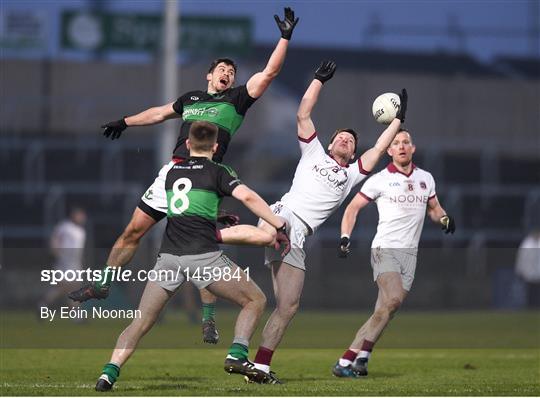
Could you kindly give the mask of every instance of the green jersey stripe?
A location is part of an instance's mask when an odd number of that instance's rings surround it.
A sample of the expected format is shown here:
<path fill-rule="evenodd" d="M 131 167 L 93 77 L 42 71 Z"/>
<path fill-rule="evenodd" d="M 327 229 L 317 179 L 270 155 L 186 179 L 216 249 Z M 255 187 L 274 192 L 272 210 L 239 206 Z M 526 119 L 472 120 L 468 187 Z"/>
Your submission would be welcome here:
<path fill-rule="evenodd" d="M 184 121 L 207 121 L 215 124 L 226 131 L 232 136 L 236 133 L 243 121 L 243 116 L 238 114 L 234 106 L 229 103 L 203 102 L 198 102 L 191 105 L 185 105 L 182 117 Z"/>
<path fill-rule="evenodd" d="M 172 190 L 167 190 L 167 202 L 168 204 L 167 217 L 190 216 L 199 216 L 211 220 L 216 220 L 219 206 L 222 199 L 216 193 L 205 190 L 195 189 L 191 189 L 186 195 L 189 203 L 186 209 L 179 214 L 172 211 L 173 206 L 177 209 L 182 209 L 184 205 L 185 199 L 180 198 L 175 201 L 175 203 L 172 203 L 172 199 L 174 194 Z"/>

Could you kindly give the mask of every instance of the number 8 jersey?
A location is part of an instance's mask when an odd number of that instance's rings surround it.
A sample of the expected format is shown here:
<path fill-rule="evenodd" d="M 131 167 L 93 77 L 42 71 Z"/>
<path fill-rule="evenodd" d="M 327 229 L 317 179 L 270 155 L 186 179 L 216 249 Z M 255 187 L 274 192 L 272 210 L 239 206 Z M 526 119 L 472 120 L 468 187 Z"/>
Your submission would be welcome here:
<path fill-rule="evenodd" d="M 223 197 L 231 196 L 233 189 L 242 184 L 235 172 L 227 166 L 216 163 L 205 157 L 189 157 L 185 159 L 177 160 L 166 176 L 165 187 L 167 198 L 167 225 L 163 238 L 160 252 L 181 255 L 200 254 L 219 250 L 216 232 L 216 222 L 219 206 Z"/>

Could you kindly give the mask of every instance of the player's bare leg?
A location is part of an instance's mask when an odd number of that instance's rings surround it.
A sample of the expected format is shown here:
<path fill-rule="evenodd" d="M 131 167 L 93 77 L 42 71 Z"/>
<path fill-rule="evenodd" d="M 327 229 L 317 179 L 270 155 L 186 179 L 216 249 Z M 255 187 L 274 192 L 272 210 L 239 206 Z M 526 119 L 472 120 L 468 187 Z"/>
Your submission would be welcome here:
<path fill-rule="evenodd" d="M 379 288 L 379 295 L 375 309 L 365 333 L 364 340 L 368 340 L 374 343 L 378 340 L 383 331 L 399 308 L 407 295 L 407 291 L 402 286 L 402 279 L 400 274 L 396 272 L 386 272 L 379 275 L 377 279 L 377 284 Z M 355 348 L 361 343 L 355 341 L 352 346 Z"/>
<path fill-rule="evenodd" d="M 109 363 L 104 366 L 101 376 L 96 386 L 96 390 L 101 391 L 109 391 L 119 375 L 121 366 L 128 360 L 135 350 L 141 338 L 151 329 L 160 313 L 170 298 L 174 293 L 170 292 L 153 282 L 148 282 L 143 293 L 139 306 L 140 314 L 140 318 L 135 318 L 131 323 L 120 335 L 117 342 Z"/>
<path fill-rule="evenodd" d="M 233 302 L 241 306 L 242 308 L 236 320 L 233 342 L 229 349 L 228 354 L 225 360 L 224 368 L 226 372 L 242 374 L 250 379 L 259 383 L 265 383 L 267 379 L 267 375 L 256 368 L 248 359 L 248 348 L 249 342 L 262 315 L 266 304 L 266 298 L 264 294 L 254 282 L 248 279 L 247 275 L 235 265 L 231 266 L 232 275 L 239 275 L 240 279 L 234 278 L 228 281 L 224 279 L 215 282 L 208 286 L 208 290 L 215 295 Z"/>
<path fill-rule="evenodd" d="M 379 275 L 377 279 L 377 283 L 379 288 L 378 296 L 373 314 L 362 326 L 358 331 L 349 349 L 345 352 L 336 365 L 333 370 L 334 375 L 341 377 L 354 377 L 367 375 L 367 364 L 374 345 L 377 342 L 385 328 L 400 307 L 408 292 L 402 287 L 402 279 L 400 274 L 396 272 L 386 272 Z"/>
<path fill-rule="evenodd" d="M 290 322 L 296 313 L 298 309 L 305 276 L 305 272 L 284 262 L 275 262 L 271 264 L 272 268 L 272 277 L 274 292 L 276 300 L 276 307 L 269 318 L 262 332 L 262 340 L 255 359 L 255 366 L 268 374 L 272 384 L 279 384 L 280 382 L 270 371 L 270 362 L 274 351 L 279 344 Z"/>
<path fill-rule="evenodd" d="M 107 264 L 110 267 L 123 267 L 132 259 L 138 247 L 141 238 L 156 224 L 156 220 L 137 207 L 135 210 L 129 223 L 114 244 L 108 257 Z"/>
<path fill-rule="evenodd" d="M 242 224 L 226 228 L 220 230 L 221 237 L 223 244 L 238 245 L 271 246 L 275 244 L 276 230 L 271 226 L 265 230 L 252 225 L 246 225 Z M 212 344 L 216 344 L 219 340 L 219 335 L 214 317 L 215 317 L 215 305 L 217 298 L 206 289 L 201 289 L 200 292 L 203 309 L 203 322 L 202 326 L 203 332 L 203 341 Z"/>
<path fill-rule="evenodd" d="M 252 337 L 259 320 L 263 313 L 266 303 L 266 297 L 262 291 L 252 280 L 248 280 L 247 276 L 238 266 L 234 265 L 231 268 L 232 274 L 239 276 L 238 280 L 235 278 L 231 280 L 227 281 L 223 279 L 217 281 L 208 286 L 207 290 L 214 295 L 228 300 L 241 306 L 242 308 L 237 318 L 235 329 L 235 337 L 248 340 Z"/>

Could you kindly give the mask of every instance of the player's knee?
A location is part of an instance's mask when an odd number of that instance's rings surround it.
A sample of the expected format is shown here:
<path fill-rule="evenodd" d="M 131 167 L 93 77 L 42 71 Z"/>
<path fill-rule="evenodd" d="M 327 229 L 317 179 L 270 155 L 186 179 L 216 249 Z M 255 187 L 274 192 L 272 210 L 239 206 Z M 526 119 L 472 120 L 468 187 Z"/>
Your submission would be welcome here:
<path fill-rule="evenodd" d="M 140 338 L 141 337 L 145 335 L 152 327 L 154 323 L 154 319 L 150 319 L 149 317 L 144 316 L 140 318 L 138 318 L 133 320 L 129 327 L 130 332 L 133 333 Z"/>
<path fill-rule="evenodd" d="M 254 298 L 253 301 L 254 304 L 261 313 L 263 312 L 266 306 L 267 300 L 266 296 L 265 295 L 261 290 Z"/>
<path fill-rule="evenodd" d="M 372 317 L 373 317 L 373 321 L 377 324 L 382 322 L 386 322 L 389 318 L 389 313 L 386 307 L 382 306 L 376 310 L 373 314 Z"/>
<path fill-rule="evenodd" d="M 277 308 L 282 317 L 290 319 L 291 318 L 295 315 L 299 308 L 299 300 L 295 300 L 290 302 L 278 304 L 278 308 Z"/>
<path fill-rule="evenodd" d="M 389 314 L 389 316 L 391 316 L 396 312 L 398 311 L 402 303 L 401 299 L 397 297 L 392 297 L 386 301 L 385 306 Z"/>

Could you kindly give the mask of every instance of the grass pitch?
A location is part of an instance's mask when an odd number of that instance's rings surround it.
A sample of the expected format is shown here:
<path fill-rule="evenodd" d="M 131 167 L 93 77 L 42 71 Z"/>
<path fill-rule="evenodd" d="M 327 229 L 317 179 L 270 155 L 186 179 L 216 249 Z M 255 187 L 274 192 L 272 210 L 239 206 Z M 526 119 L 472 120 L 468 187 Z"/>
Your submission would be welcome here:
<path fill-rule="evenodd" d="M 377 345 L 370 363 L 370 376 L 362 379 L 337 379 L 330 374 L 331 367 L 349 343 L 355 331 L 368 314 L 336 313 L 301 313 L 293 322 L 281 348 L 275 354 L 272 367 L 286 384 L 277 386 L 245 384 L 241 376 L 226 374 L 221 367 L 230 341 L 235 313 L 220 311 L 217 316 L 223 339 L 216 347 L 201 344 L 199 325 L 190 325 L 177 313 L 172 313 L 145 338 L 139 349 L 125 366 L 113 391 L 114 395 L 281 396 L 350 396 L 365 395 L 418 396 L 433 395 L 454 396 L 487 395 L 540 396 L 540 316 L 535 313 L 407 313 L 398 314 Z M 108 325 L 96 320 L 80 325 L 68 321 L 59 323 L 54 330 L 24 314 L 3 314 L 1 322 L 0 383 L 2 395 L 103 395 L 92 390 L 103 364 L 108 361 L 114 341 L 126 322 L 114 321 Z M 250 351 L 253 357 L 257 344 L 256 338 Z"/>

